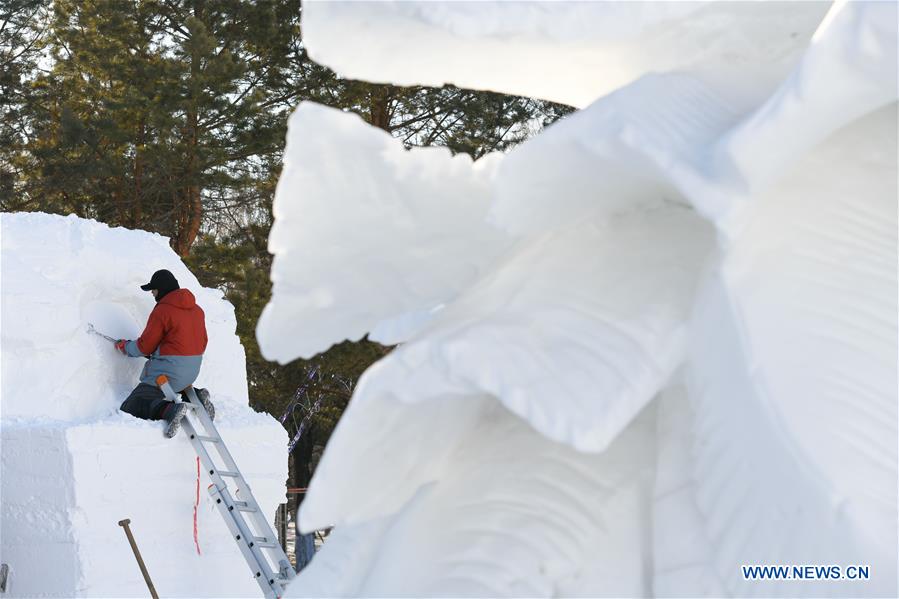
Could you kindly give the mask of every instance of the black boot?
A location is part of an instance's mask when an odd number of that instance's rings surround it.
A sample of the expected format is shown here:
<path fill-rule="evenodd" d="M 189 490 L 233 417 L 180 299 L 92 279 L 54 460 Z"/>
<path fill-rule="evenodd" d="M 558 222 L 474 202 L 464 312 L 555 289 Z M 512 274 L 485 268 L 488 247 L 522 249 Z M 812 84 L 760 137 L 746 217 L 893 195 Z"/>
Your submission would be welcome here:
<path fill-rule="evenodd" d="M 188 410 L 188 406 L 181 403 L 174 403 L 169 406 L 167 406 L 163 416 L 167 423 L 164 433 L 165 438 L 171 438 L 175 436 L 180 429 L 182 419 L 184 418 Z"/>
<path fill-rule="evenodd" d="M 211 420 L 214 420 L 215 416 L 215 408 L 210 398 L 210 394 L 208 390 L 204 388 L 195 388 L 195 391 L 198 397 L 205 408 Z"/>
<path fill-rule="evenodd" d="M 210 395 L 207 389 L 201 388 L 194 388 L 195 393 L 205 409 L 211 420 L 214 420 L 215 416 L 215 408 L 210 399 Z M 182 397 L 183 401 L 193 404 L 186 391 L 182 391 Z"/>

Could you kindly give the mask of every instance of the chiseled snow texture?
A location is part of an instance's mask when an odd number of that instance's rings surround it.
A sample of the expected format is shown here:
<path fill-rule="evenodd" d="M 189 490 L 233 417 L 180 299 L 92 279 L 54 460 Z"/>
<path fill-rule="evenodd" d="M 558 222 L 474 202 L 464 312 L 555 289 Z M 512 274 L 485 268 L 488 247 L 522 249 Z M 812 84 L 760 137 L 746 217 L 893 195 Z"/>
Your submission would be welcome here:
<path fill-rule="evenodd" d="M 362 380 L 357 397 L 390 396 L 407 403 L 426 401 L 436 395 L 486 393 L 498 398 L 510 410 L 531 423 L 542 435 L 586 452 L 603 450 L 668 379 L 682 360 L 686 343 L 686 322 L 702 258 L 711 246 L 710 228 L 685 207 L 660 207 L 654 210 L 561 228 L 521 243 L 485 277 L 437 314 L 418 336 L 395 350 L 378 365 L 378 371 Z"/>
<path fill-rule="evenodd" d="M 356 501 L 343 500 L 340 507 L 353 517 L 337 527 L 298 584 L 288 589 L 292 596 L 391 596 L 400 595 L 489 597 L 574 596 L 643 596 L 649 593 L 647 566 L 651 552 L 649 521 L 642 516 L 649 510 L 655 456 L 653 410 L 644 411 L 603 453 L 583 453 L 535 434 L 526 424 L 487 396 L 448 396 L 412 409 L 387 397 L 356 407 L 341 428 L 366 434 L 353 452 L 356 477 L 344 479 L 343 492 L 353 493 Z M 386 487 L 378 477 L 386 460 L 393 460 L 392 483 Z M 339 435 L 338 443 L 347 444 L 346 434 Z M 364 418 L 374 425 L 362 428 Z"/>
<path fill-rule="evenodd" d="M 299 514 L 304 530 L 336 524 L 335 534 L 289 590 L 295 596 L 897 596 L 897 139 L 896 3 L 663 5 L 652 4 L 310 3 L 303 26 L 310 51 L 347 75 L 421 84 L 446 81 L 561 100 L 582 89 L 588 106 L 502 157 L 478 195 L 475 225 L 450 220 L 440 236 L 421 234 L 412 247 L 416 256 L 430 248 L 506 237 L 468 279 L 457 277 L 429 302 L 401 302 L 380 290 L 417 277 L 423 265 L 391 262 L 404 248 L 389 237 L 362 263 L 335 262 L 304 273 L 299 265 L 279 264 L 298 288 L 344 290 L 312 314 L 301 301 L 259 330 L 260 343 L 288 355 L 302 344 L 277 331 L 315 329 L 320 350 L 349 336 L 340 324 L 371 304 L 404 328 L 401 345 L 365 373 L 325 452 Z M 305 237 L 279 232 L 278 258 L 288 262 L 293 245 L 325 246 L 350 205 L 363 212 L 375 196 L 393 208 L 430 199 L 404 196 L 403 177 L 386 178 L 302 224 Z M 302 189 L 279 188 L 277 202 L 301 207 L 329 201 L 308 190 L 331 185 L 332 172 L 365 172 L 359 157 L 307 157 L 292 175 L 306 181 Z M 870 565 L 871 581 L 744 581 L 742 565 Z M 581 80 L 567 86 L 548 68 L 494 70 L 490 52 L 502 40 L 508 56 L 524 57 L 551 35 L 559 48 L 553 64 L 570 64 Z M 338 131 L 298 120 L 290 134 L 316 145 L 388 137 L 347 116 L 319 109 Z M 630 68 L 627 74 L 587 69 L 577 47 Z M 443 158 L 445 173 L 426 188 L 453 189 L 470 175 Z M 456 67 L 431 53 L 437 46 L 451 49 L 481 83 L 457 80 Z M 365 282 L 370 292 L 353 296 L 335 283 L 346 276 Z M 484 66 L 465 63 L 468 51 L 484 53 Z M 338 239 L 353 251 L 355 240 L 341 231 Z M 392 260 L 379 271 L 370 267 L 380 257 Z M 543 78 L 558 95 L 538 90 Z M 378 153 L 360 159 L 380 166 Z"/>
<path fill-rule="evenodd" d="M 490 156 L 474 164 L 466 154 L 453 157 L 446 148 L 431 148 L 409 152 L 383 131 L 365 126 L 356 115 L 304 102 L 290 118 L 283 172 L 279 181 L 274 208 L 275 221 L 269 239 L 269 250 L 276 255 L 272 269 L 273 298 L 260 317 L 258 332 L 264 357 L 284 363 L 299 357 L 308 358 L 328 348 L 337 339 L 357 340 L 377 328 L 375 338 L 388 344 L 405 340 L 428 319 L 429 313 L 473 281 L 508 243 L 506 237 L 484 223 L 491 181 L 499 155 Z"/>
<path fill-rule="evenodd" d="M 2 561 L 12 568 L 6 596 L 118 597 L 147 595 L 146 586 L 118 520 L 128 518 L 157 591 L 164 596 L 260 596 L 259 588 L 207 493 L 208 479 L 201 478 L 197 529 L 202 556 L 196 554 L 193 537 L 193 507 L 197 491 L 197 458 L 186 436 L 164 439 L 160 422 L 140 420 L 118 411 L 118 406 L 136 384 L 143 360 L 122 357 L 108 341 L 87 333 L 87 321 L 111 336 L 132 338 L 139 334 L 154 303 L 150 294 L 139 289 L 156 269 L 168 267 L 204 308 L 210 342 L 197 384 L 209 388 L 217 408 L 216 423 L 263 509 L 273 517 L 278 504 L 283 502 L 287 475 L 285 431 L 273 418 L 249 409 L 243 350 L 236 335 L 233 308 L 217 290 L 202 288 L 161 235 L 110 227 L 91 220 L 34 213 L 2 214 L 2 228 L 2 398 L 0 426 L 2 433 Z"/>
<path fill-rule="evenodd" d="M 751 200 L 742 225 L 716 275 L 707 280 L 695 307 L 689 377 L 695 418 L 694 443 L 696 498 L 715 546 L 714 563 L 720 572 L 733 572 L 743 563 L 777 563 L 870 564 L 877 577 L 866 586 L 852 586 L 782 583 L 773 594 L 896 594 L 897 542 L 897 277 L 897 110 L 893 103 L 841 130 L 801 158 L 777 183 Z M 759 593 L 753 582 L 731 579 L 728 589 L 739 596 Z"/>
<path fill-rule="evenodd" d="M 346 77 L 405 85 L 452 85 L 536 97 L 580 107 L 651 72 L 692 71 L 706 73 L 732 72 L 736 66 L 753 78 L 770 81 L 786 73 L 829 7 L 825 2 L 781 2 L 762 10 L 748 2 L 604 2 L 498 1 L 475 2 L 437 1 L 309 1 L 303 5 L 303 38 L 311 57 Z"/>

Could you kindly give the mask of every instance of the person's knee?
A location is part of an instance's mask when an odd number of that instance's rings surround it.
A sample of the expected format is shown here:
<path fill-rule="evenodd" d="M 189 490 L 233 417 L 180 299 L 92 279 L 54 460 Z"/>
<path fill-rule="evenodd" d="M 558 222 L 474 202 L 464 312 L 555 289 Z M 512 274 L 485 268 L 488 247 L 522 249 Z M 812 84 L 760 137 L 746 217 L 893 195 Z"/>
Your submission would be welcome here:
<path fill-rule="evenodd" d="M 164 394 L 159 388 L 149 384 L 143 383 L 139 383 L 132 391 L 119 407 L 120 410 L 139 418 L 153 418 L 152 414 L 156 412 L 160 403 L 164 403 Z"/>
<path fill-rule="evenodd" d="M 123 412 L 127 413 L 134 416 L 139 416 L 135 399 L 129 396 L 128 398 L 123 401 L 119 408 Z"/>

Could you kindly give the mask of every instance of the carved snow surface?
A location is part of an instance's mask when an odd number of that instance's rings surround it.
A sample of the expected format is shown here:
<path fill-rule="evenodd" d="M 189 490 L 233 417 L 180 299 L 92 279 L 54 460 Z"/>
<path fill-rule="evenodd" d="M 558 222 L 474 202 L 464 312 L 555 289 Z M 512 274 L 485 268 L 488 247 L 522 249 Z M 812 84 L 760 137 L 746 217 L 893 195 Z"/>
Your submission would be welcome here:
<path fill-rule="evenodd" d="M 333 521 L 339 524 L 301 583 L 290 587 L 299 596 L 540 596 L 640 596 L 650 592 L 646 569 L 650 552 L 648 510 L 654 458 L 653 409 L 643 413 L 601 454 L 583 453 L 535 434 L 526 424 L 486 396 L 448 396 L 437 402 L 410 406 L 386 397 L 354 406 L 353 415 L 342 421 L 338 443 L 347 451 L 334 452 L 346 459 L 339 469 L 328 468 L 321 476 L 338 475 L 331 488 L 342 490 L 331 498 L 353 496 L 355 501 L 321 504 L 302 511 L 302 525 L 312 527 Z M 385 460 L 395 461 L 400 475 L 388 491 L 373 473 L 382 471 Z M 385 411 L 396 426 L 386 429 L 370 423 L 385 424 Z M 388 512 L 385 518 L 367 520 L 372 513 Z M 409 568 L 409 556 L 415 556 L 416 567 Z M 414 459 L 407 451 L 414 442 Z"/>
<path fill-rule="evenodd" d="M 769 191 L 753 199 L 744 216 L 746 221 L 714 276 L 708 278 L 694 308 L 692 345 L 688 365 L 693 410 L 696 498 L 709 536 L 714 539 L 714 564 L 734 595 L 892 595 L 896 593 L 897 373 L 897 233 L 896 104 L 890 105 L 842 130 L 804 157 Z M 731 575 L 746 563 L 870 564 L 878 574 L 868 581 L 839 583 L 784 581 L 763 585 Z"/>
<path fill-rule="evenodd" d="M 269 240 L 269 250 L 276 255 L 272 270 L 273 298 L 263 313 L 257 329 L 264 356 L 284 363 L 299 357 L 308 358 L 345 339 L 357 340 L 381 324 L 379 339 L 390 344 L 405 340 L 433 309 L 451 299 L 483 270 L 485 265 L 508 244 L 508 237 L 482 222 L 488 208 L 489 184 L 500 155 L 488 156 L 474 164 L 466 155 L 453 157 L 445 147 L 407 151 L 386 132 L 365 125 L 357 116 L 306 102 L 291 116 L 284 165 L 274 204 L 275 221 Z"/>
<path fill-rule="evenodd" d="M 449 81 L 506 92 L 527 93 L 588 106 L 481 169 L 442 155 L 410 151 L 353 121 L 353 132 L 326 115 L 295 130 L 311 144 L 352 149 L 321 161 L 288 147 L 289 173 L 279 187 L 276 284 L 271 313 L 259 330 L 260 341 L 286 360 L 374 330 L 403 344 L 365 373 L 326 450 L 299 515 L 304 529 L 336 525 L 335 534 L 289 590 L 293 596 L 617 596 L 897 596 L 897 205 L 896 3 L 833 4 L 760 4 L 392 3 L 310 3 L 303 23 L 311 52 L 350 75 L 417 84 Z M 870 580 L 745 580 L 742 565 L 869 565 Z M 502 68 L 552 39 L 572 69 Z M 355 239 L 337 227 L 354 210 L 389 235 L 378 245 L 365 230 Z M 293 249 L 320 247 L 325 267 L 304 271 Z M 628 73 L 586 68 L 610 51 Z M 290 289 L 329 290 L 315 302 L 292 302 Z M 457 76 L 470 51 L 485 57 L 468 80 Z M 394 165 L 427 161 L 427 174 L 415 180 Z M 363 185 L 338 180 L 369 168 L 378 172 Z M 438 285 L 415 287 L 427 272 Z M 400 206 L 419 205 L 412 221 Z"/>
<path fill-rule="evenodd" d="M 385 394 L 410 404 L 449 394 L 491 394 L 547 437 L 583 451 L 601 451 L 665 384 L 676 367 L 683 362 L 686 340 L 686 323 L 703 257 L 711 246 L 711 229 L 686 208 L 672 206 L 616 218 L 606 222 L 577 224 L 523 241 L 495 265 L 489 276 L 479 281 L 439 313 L 416 337 L 395 350 L 360 385 L 357 399 Z"/>

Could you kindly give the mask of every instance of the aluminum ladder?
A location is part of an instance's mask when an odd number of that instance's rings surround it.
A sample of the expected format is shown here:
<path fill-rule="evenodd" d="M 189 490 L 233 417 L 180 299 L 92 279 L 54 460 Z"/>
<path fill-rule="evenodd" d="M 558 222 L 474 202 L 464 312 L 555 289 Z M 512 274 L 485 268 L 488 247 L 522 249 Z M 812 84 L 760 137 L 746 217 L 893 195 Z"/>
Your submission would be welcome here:
<path fill-rule="evenodd" d="M 274 599 L 282 596 L 287 585 L 296 575 L 269 522 L 256 501 L 247 482 L 242 475 L 224 442 L 192 386 L 184 390 L 188 400 L 189 412 L 182 421 L 182 425 L 213 484 L 209 486 L 209 493 L 214 498 L 223 518 L 266 598 Z M 156 383 L 170 401 L 181 403 L 165 376 L 161 374 Z M 214 446 L 221 458 L 223 468 L 217 467 L 207 446 Z M 226 483 L 226 479 L 234 481 L 241 498 L 237 500 Z M 200 434 L 190 418 L 195 418 L 202 426 L 204 433 Z M 248 515 L 253 527 L 249 523 L 244 514 Z M 278 564 L 276 570 L 271 564 Z"/>

